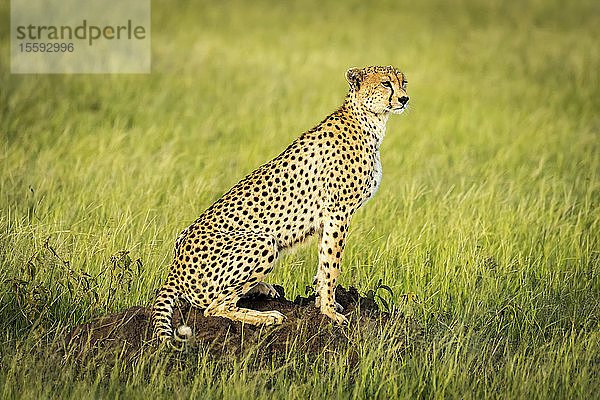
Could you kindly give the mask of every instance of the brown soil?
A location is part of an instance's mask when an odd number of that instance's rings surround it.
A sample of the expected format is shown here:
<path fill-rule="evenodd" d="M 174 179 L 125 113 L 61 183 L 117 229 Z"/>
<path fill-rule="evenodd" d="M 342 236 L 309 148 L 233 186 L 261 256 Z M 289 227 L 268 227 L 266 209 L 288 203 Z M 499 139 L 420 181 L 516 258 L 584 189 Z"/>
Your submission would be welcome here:
<path fill-rule="evenodd" d="M 286 299 L 282 286 L 274 286 L 281 296 L 277 300 L 261 296 L 239 300 L 238 306 L 262 311 L 277 310 L 285 314 L 287 318 L 284 324 L 276 327 L 257 327 L 219 317 L 204 317 L 201 310 L 184 305 L 174 311 L 173 322 L 175 327 L 184 323 L 192 328 L 195 338 L 186 348 L 187 352 L 193 351 L 220 357 L 227 355 L 239 356 L 247 353 L 249 349 L 258 349 L 261 360 L 270 360 L 277 357 L 283 357 L 292 349 L 297 352 L 311 357 L 338 351 L 347 348 L 353 334 L 359 331 L 377 332 L 377 328 L 383 328 L 393 319 L 409 326 L 408 330 L 420 336 L 420 331 L 413 321 L 381 311 L 373 299 L 360 296 L 356 288 L 352 287 L 347 290 L 339 285 L 336 291 L 336 301 L 344 307 L 344 314 L 351 320 L 347 327 L 336 327 L 314 307 L 314 295 L 306 297 L 298 296 L 293 302 Z M 68 354 L 77 358 L 85 358 L 103 353 L 118 354 L 133 357 L 141 355 L 144 348 L 155 348 L 155 343 L 151 341 L 151 330 L 149 325 L 150 307 L 136 306 L 122 312 L 110 314 L 96 321 L 74 327 L 67 336 L 64 350 Z"/>

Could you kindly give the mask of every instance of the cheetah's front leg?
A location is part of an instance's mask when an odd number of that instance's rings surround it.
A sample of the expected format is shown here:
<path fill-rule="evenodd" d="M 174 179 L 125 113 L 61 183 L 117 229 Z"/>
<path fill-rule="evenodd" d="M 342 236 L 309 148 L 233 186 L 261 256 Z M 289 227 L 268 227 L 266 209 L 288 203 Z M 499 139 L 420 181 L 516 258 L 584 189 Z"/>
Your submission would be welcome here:
<path fill-rule="evenodd" d="M 336 283 L 345 242 L 347 230 L 347 224 L 342 215 L 336 214 L 325 220 L 320 237 L 319 248 L 319 269 L 317 273 L 317 297 L 321 311 L 325 315 L 326 315 L 338 324 L 343 324 L 347 323 L 347 318 L 336 310 L 335 293 Z"/>
<path fill-rule="evenodd" d="M 323 273 L 321 268 L 318 268 L 317 274 L 313 278 L 313 285 L 316 285 L 315 307 L 320 309 L 321 305 L 319 288 L 323 279 Z M 319 230 L 318 243 L 319 255 L 321 252 L 322 240 L 322 236 L 323 230 Z M 345 308 L 335 301 L 335 311 L 342 313 Z"/>

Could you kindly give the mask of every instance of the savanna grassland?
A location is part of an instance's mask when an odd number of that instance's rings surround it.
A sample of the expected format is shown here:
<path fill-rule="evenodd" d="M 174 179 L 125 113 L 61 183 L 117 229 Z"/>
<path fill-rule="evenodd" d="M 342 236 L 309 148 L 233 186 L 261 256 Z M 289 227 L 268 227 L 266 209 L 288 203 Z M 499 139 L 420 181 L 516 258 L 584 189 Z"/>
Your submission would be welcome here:
<path fill-rule="evenodd" d="M 159 0 L 152 2 L 152 73 L 147 75 L 10 75 L 9 1 L 0 4 L 0 216 L 0 395 L 5 398 L 440 398 L 598 398 L 600 394 L 600 34 L 600 5 L 594 1 L 384 2 L 348 1 L 254 2 L 232 1 L 201 3 Z M 376 196 L 353 218 L 339 282 L 367 292 L 380 280 L 394 291 L 380 294 L 400 312 L 415 319 L 425 332 L 423 341 L 399 348 L 393 340 L 404 331 L 393 325 L 354 345 L 362 360 L 352 366 L 344 353 L 307 361 L 301 353 L 288 352 L 284 364 L 256 368 L 250 358 L 225 361 L 199 357 L 167 372 L 165 364 L 142 358 L 131 364 L 77 365 L 48 353 L 70 327 L 109 312 L 150 303 L 167 274 L 175 238 L 199 214 L 245 174 L 276 155 L 294 139 L 340 105 L 348 88 L 343 74 L 349 66 L 394 65 L 407 74 L 411 107 L 404 115 L 391 117 L 382 147 L 383 181 Z M 281 284 L 293 298 L 311 284 L 317 263 L 315 241 L 283 257 L 266 281 Z"/>

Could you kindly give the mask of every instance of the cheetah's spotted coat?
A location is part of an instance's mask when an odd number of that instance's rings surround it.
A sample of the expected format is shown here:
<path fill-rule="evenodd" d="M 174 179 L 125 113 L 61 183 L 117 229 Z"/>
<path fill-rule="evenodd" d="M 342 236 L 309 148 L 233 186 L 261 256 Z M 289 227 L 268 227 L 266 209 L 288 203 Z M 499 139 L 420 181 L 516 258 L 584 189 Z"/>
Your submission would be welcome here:
<path fill-rule="evenodd" d="M 278 156 L 248 175 L 202 214 L 192 225 L 185 229 L 176 241 L 174 261 L 170 272 L 153 305 L 154 334 L 161 339 L 174 338 L 171 320 L 174 302 L 180 296 L 205 312 L 205 316 L 220 316 L 253 324 L 280 324 L 285 317 L 277 311 L 263 312 L 240 308 L 236 305 L 239 298 L 251 291 L 277 296 L 272 287 L 261 281 L 272 269 L 281 250 L 293 246 L 313 234 L 318 234 L 319 265 L 315 280 L 317 291 L 317 307 L 335 322 L 345 324 L 346 318 L 336 310 L 334 293 L 349 223 L 353 213 L 375 193 L 382 177 L 379 149 L 390 113 L 402 113 L 408 104 L 405 75 L 391 66 L 383 67 L 351 68 L 345 75 L 351 87 L 343 105 L 315 127 L 303 134 Z M 179 336 L 190 336 L 189 328 L 180 326 Z"/>

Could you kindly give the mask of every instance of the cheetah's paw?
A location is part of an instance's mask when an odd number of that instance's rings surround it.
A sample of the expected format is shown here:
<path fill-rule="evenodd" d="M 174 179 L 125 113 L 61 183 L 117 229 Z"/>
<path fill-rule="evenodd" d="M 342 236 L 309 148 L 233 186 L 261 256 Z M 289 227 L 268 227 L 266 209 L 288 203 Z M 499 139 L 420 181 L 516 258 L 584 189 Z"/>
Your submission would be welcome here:
<path fill-rule="evenodd" d="M 344 311 L 344 307 L 340 304 L 336 302 L 334 304 L 335 311 L 339 313 L 343 312 Z M 320 308 L 320 296 L 316 296 L 315 301 L 315 306 L 316 308 Z"/>
<path fill-rule="evenodd" d="M 261 313 L 264 317 L 265 321 L 265 325 L 278 325 L 282 324 L 285 320 L 286 319 L 285 315 L 281 313 L 278 311 L 268 311 L 264 312 Z"/>
<path fill-rule="evenodd" d="M 348 323 L 348 319 L 343 315 L 333 310 L 322 310 L 322 313 L 332 319 L 335 324 L 340 325 L 347 325 Z"/>
<path fill-rule="evenodd" d="M 246 293 L 243 297 L 250 297 L 260 295 L 264 295 L 271 298 L 279 298 L 280 296 L 274 287 L 270 284 L 263 282 L 259 282 Z"/>

